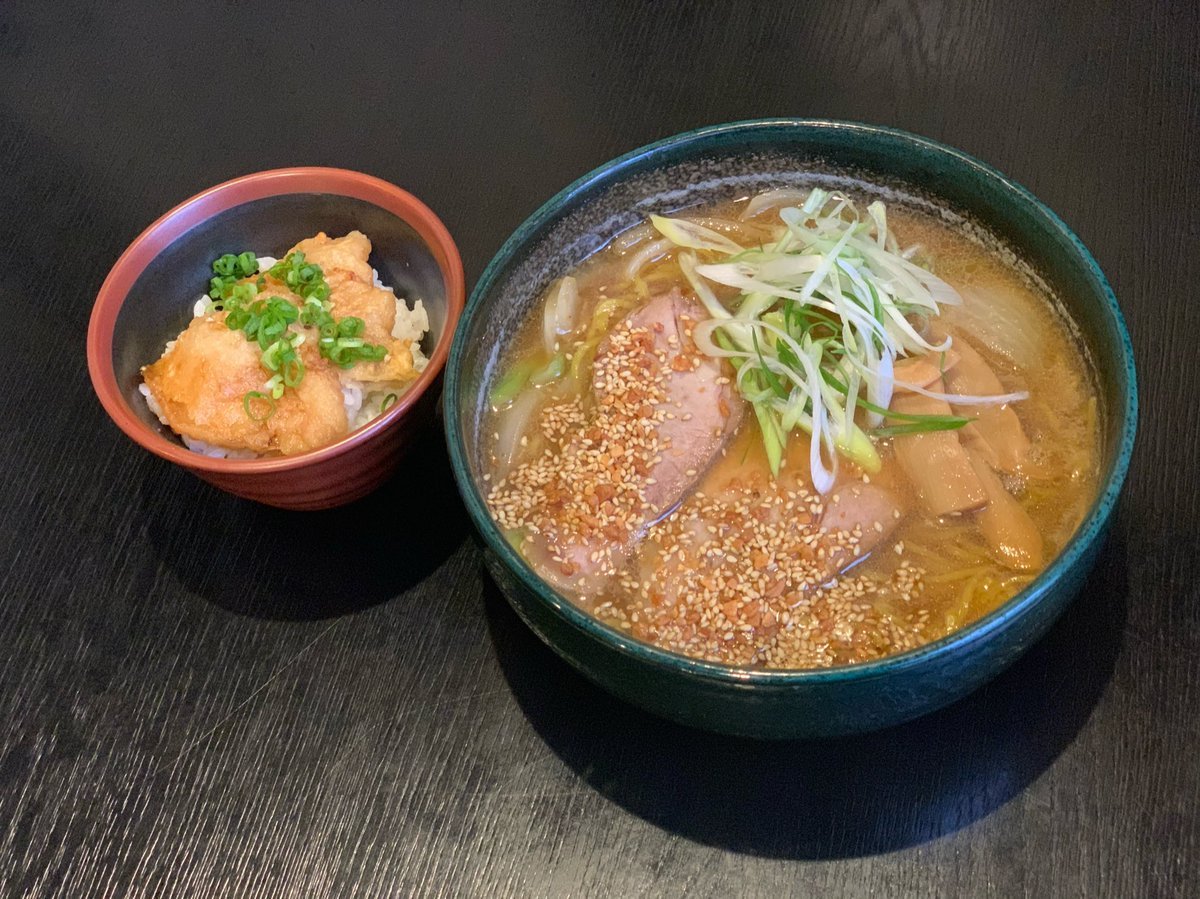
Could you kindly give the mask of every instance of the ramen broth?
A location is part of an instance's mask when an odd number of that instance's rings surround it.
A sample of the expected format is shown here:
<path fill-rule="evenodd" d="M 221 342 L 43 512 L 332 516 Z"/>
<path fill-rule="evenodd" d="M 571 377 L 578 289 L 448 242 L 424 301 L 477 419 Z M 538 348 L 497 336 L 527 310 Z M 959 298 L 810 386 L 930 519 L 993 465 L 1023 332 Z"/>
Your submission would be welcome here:
<path fill-rule="evenodd" d="M 598 418 L 597 358 L 612 355 L 613 335 L 661 296 L 678 290 L 676 308 L 685 308 L 679 339 L 686 343 L 696 315 L 692 287 L 680 267 L 681 249 L 645 223 L 618 237 L 549 289 L 498 363 L 487 427 L 487 486 L 489 507 L 515 546 L 554 587 L 607 624 L 669 650 L 729 664 L 790 668 L 819 667 L 870 660 L 933 641 L 992 611 L 1032 581 L 1073 535 L 1095 494 L 1097 479 L 1097 398 L 1084 356 L 1058 305 L 1031 278 L 969 227 L 921 208 L 888 202 L 886 224 L 912 260 L 958 290 L 963 305 L 944 305 L 932 325 L 978 352 L 1006 392 L 1026 392 L 1028 397 L 1012 404 L 1029 449 L 1014 470 L 989 472 L 1035 526 L 1043 545 L 1034 565 L 1015 565 L 984 538 L 980 512 L 932 515 L 897 457 L 897 445 L 911 436 L 871 437 L 880 464 L 874 474 L 841 457 L 833 489 L 821 495 L 809 474 L 810 439 L 798 429 L 790 434 L 775 473 L 755 414 L 722 383 L 717 403 L 742 403 L 725 421 L 736 421 L 719 443 L 676 502 L 649 510 L 640 526 L 599 536 L 600 543 L 626 542 L 606 578 L 564 571 L 578 566 L 563 552 L 538 552 L 539 510 L 560 459 L 574 466 L 589 425 L 621 430 L 624 422 Z M 768 245 L 779 233 L 778 209 L 767 203 L 748 219 L 746 200 L 675 213 L 749 247 Z M 865 520 L 857 530 L 887 535 L 870 546 L 832 546 L 817 525 L 840 498 L 845 503 L 867 490 L 887 494 L 894 522 Z M 713 294 L 723 303 L 734 304 L 740 291 L 712 283 Z M 809 569 L 787 569 L 789 552 L 810 558 Z M 590 490 L 586 476 L 571 475 L 564 489 Z M 722 380 L 734 381 L 730 360 L 720 360 Z M 630 502 L 647 507 L 644 484 Z M 635 432 L 653 438 L 654 421 Z M 741 530 L 756 515 L 764 524 Z"/>

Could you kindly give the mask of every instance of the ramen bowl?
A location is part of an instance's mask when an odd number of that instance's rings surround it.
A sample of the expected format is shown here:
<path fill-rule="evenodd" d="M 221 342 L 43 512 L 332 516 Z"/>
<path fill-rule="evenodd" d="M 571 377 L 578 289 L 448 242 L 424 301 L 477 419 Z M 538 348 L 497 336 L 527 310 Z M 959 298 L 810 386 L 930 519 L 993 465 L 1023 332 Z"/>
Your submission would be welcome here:
<path fill-rule="evenodd" d="M 1065 224 L 1029 192 L 988 165 L 931 140 L 887 128 L 831 121 L 759 120 L 710 127 L 672 137 L 624 155 L 571 184 L 535 212 L 503 245 L 471 293 L 449 356 L 444 397 L 447 440 L 460 492 L 484 543 L 487 569 L 520 617 L 553 650 L 592 681 L 633 704 L 680 723 L 731 734 L 771 738 L 828 737 L 884 728 L 935 710 L 974 690 L 1012 663 L 1048 629 L 1080 589 L 1102 546 L 1105 529 L 1125 478 L 1136 430 L 1137 402 L 1135 370 L 1129 337 L 1113 293 L 1095 260 Z M 1093 374 L 1100 413 L 1098 492 L 1073 537 L 1035 580 L 999 608 L 939 640 L 875 661 L 824 669 L 782 670 L 727 666 L 680 655 L 637 640 L 603 623 L 551 588 L 508 543 L 487 510 L 481 486 L 485 472 L 487 393 L 505 349 L 546 286 L 647 215 L 726 200 L 774 187 L 814 183 L 814 179 L 833 184 L 863 184 L 976 224 L 1025 263 L 1059 302 L 1076 333 Z"/>

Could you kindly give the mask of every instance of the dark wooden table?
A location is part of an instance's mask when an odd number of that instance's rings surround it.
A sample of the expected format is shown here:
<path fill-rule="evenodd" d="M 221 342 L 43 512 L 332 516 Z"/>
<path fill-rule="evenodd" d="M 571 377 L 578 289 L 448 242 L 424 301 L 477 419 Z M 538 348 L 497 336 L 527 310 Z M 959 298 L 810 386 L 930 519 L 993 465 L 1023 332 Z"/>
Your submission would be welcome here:
<path fill-rule="evenodd" d="M 253 4 L 0 4 L 0 310 L 9 328 L 0 345 L 0 891 L 13 897 L 627 896 L 1195 896 L 1200 888 L 1200 405 L 1200 213 L 1200 25 L 1196 4 L 1078 3 L 1054 13 L 1033 1 L 1002 3 L 442 3 Z M 584 683 L 521 626 L 481 569 L 479 550 L 455 496 L 439 434 L 431 434 L 408 469 L 417 476 L 344 511 L 299 516 L 236 501 L 134 447 L 104 416 L 87 383 L 83 338 L 92 299 L 109 265 L 140 228 L 183 197 L 239 173 L 287 164 L 330 164 L 368 171 L 411 189 L 439 212 L 459 241 L 470 283 L 510 231 L 550 193 L 619 152 L 695 125 L 766 115 L 824 116 L 893 124 L 963 147 L 1026 184 L 1066 218 L 1104 266 L 1127 315 L 1141 367 L 1143 422 L 1133 469 L 1104 560 L 1079 600 L 1049 636 L 995 683 L 943 712 L 888 732 L 823 744 L 760 744 L 692 732 L 645 716 Z"/>

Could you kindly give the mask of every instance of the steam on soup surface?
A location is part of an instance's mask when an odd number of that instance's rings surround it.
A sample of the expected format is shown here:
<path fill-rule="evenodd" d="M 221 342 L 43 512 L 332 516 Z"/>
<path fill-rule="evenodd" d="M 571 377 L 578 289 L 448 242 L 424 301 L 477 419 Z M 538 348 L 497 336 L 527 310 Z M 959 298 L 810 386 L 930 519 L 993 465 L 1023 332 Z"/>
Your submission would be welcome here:
<path fill-rule="evenodd" d="M 1031 581 L 1073 534 L 1094 494 L 1097 474 L 1097 400 L 1082 354 L 1050 298 L 964 226 L 918 209 L 818 190 L 783 190 L 652 220 L 625 233 L 549 289 L 504 357 L 490 393 L 487 505 L 511 542 L 546 581 L 607 624 L 673 652 L 734 665 L 811 668 L 867 661 L 934 640 L 991 611 Z"/>

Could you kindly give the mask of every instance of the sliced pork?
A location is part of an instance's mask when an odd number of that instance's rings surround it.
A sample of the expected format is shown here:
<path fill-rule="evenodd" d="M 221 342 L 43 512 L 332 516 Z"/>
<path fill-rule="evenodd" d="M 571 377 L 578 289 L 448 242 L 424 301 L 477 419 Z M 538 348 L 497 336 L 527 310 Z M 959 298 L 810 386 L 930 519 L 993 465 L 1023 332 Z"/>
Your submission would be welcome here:
<path fill-rule="evenodd" d="M 698 352 L 691 340 L 691 326 L 701 318 L 700 307 L 677 290 L 657 296 L 616 325 L 597 351 L 593 367 L 594 407 L 561 436 L 561 449 L 515 469 L 490 497 L 502 519 L 506 509 L 526 509 L 524 515 L 509 515 L 510 524 L 520 518 L 525 531 L 522 552 L 553 585 L 585 594 L 595 592 L 621 569 L 634 543 L 690 492 L 741 422 L 742 403 L 719 362 Z"/>

